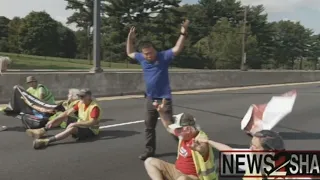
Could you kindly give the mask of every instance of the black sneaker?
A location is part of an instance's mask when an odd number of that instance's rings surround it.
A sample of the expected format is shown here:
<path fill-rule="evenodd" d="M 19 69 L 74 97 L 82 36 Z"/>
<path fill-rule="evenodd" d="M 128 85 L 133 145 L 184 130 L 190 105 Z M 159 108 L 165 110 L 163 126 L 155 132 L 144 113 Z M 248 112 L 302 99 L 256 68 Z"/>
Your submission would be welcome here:
<path fill-rule="evenodd" d="M 154 152 L 146 151 L 146 152 L 140 155 L 139 158 L 139 159 L 144 161 L 145 160 L 150 157 L 154 157 L 155 153 Z"/>

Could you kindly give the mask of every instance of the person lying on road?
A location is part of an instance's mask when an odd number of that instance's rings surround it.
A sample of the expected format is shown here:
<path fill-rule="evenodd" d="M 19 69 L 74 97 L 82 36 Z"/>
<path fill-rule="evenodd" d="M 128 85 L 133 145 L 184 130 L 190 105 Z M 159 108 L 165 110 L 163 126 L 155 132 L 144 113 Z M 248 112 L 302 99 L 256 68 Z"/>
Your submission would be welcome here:
<path fill-rule="evenodd" d="M 72 108 L 68 110 L 47 124 L 46 127 L 39 129 L 31 129 L 27 130 L 27 134 L 35 138 L 33 145 L 34 149 L 39 149 L 48 146 L 50 143 L 64 139 L 71 135 L 75 138 L 79 140 L 83 140 L 89 138 L 97 136 L 99 133 L 99 121 L 101 109 L 95 100 L 93 100 L 92 94 L 89 89 L 82 89 L 78 95 L 81 100 Z M 52 137 L 43 139 L 37 139 L 44 136 L 48 130 L 52 128 L 60 125 L 63 119 L 77 110 L 79 118 L 78 118 L 77 122 L 70 123 L 64 131 Z"/>
<path fill-rule="evenodd" d="M 149 176 L 152 180 L 161 180 L 164 178 L 167 180 L 213 180 L 217 179 L 217 173 L 215 172 L 213 152 L 212 148 L 209 148 L 208 143 L 199 143 L 194 140 L 201 137 L 206 140 L 207 136 L 203 131 L 200 130 L 198 125 L 196 124 L 195 119 L 191 114 L 184 113 L 177 115 L 177 116 L 174 124 L 169 125 L 168 132 L 176 136 L 180 139 L 178 147 L 178 156 L 175 165 L 152 157 L 147 158 L 144 164 L 147 172 Z M 167 118 L 164 112 L 164 104 L 166 104 L 164 99 L 161 104 L 154 103 L 159 113 L 161 121 L 167 121 Z"/>

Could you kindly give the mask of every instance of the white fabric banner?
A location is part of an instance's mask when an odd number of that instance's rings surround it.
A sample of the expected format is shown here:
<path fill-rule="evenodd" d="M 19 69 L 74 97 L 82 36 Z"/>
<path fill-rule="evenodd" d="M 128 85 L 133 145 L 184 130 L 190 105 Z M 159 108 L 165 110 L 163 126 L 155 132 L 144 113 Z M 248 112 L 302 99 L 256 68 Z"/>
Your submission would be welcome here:
<path fill-rule="evenodd" d="M 252 104 L 249 108 L 247 112 L 241 122 L 241 129 L 247 132 L 252 134 L 258 131 L 263 130 L 270 130 L 276 126 L 282 119 L 292 112 L 293 107 L 296 99 L 297 93 L 294 89 L 280 96 L 273 96 L 270 101 L 266 104 Z"/>

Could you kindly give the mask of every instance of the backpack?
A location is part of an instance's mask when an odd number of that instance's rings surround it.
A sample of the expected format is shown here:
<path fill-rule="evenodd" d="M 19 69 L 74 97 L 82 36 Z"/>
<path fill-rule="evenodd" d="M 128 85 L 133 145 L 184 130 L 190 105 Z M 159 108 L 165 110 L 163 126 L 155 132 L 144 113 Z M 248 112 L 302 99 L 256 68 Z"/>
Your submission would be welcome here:
<path fill-rule="evenodd" d="M 43 118 L 38 117 L 33 115 L 21 113 L 22 114 L 19 114 L 16 118 L 20 119 L 22 122 L 23 126 L 27 129 L 36 129 L 45 127 L 46 123 L 50 120 L 49 119 L 45 117 Z"/>

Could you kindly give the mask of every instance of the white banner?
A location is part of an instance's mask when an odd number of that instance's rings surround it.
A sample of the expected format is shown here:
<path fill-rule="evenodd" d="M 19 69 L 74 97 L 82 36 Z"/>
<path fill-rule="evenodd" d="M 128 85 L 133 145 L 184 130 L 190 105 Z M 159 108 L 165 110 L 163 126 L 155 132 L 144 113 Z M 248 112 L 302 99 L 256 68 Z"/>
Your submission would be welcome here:
<path fill-rule="evenodd" d="M 247 112 L 241 122 L 241 129 L 247 132 L 252 134 L 258 131 L 263 130 L 270 130 L 274 127 L 285 117 L 292 112 L 293 107 L 296 99 L 297 93 L 294 89 L 280 96 L 273 96 L 270 101 L 266 104 L 252 104 L 249 108 Z"/>

